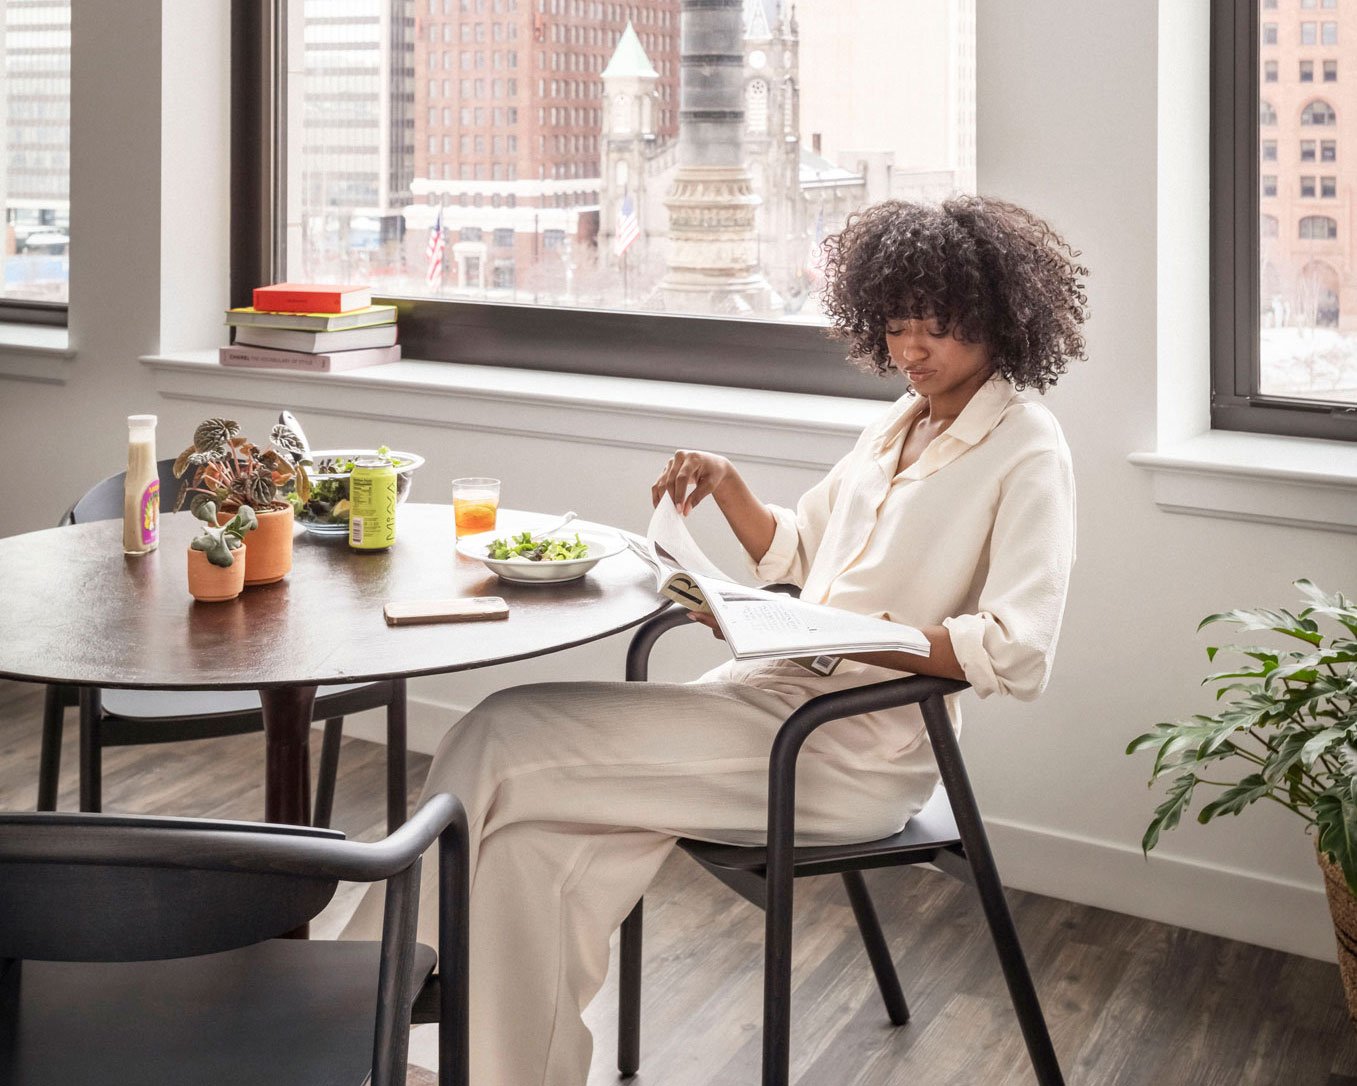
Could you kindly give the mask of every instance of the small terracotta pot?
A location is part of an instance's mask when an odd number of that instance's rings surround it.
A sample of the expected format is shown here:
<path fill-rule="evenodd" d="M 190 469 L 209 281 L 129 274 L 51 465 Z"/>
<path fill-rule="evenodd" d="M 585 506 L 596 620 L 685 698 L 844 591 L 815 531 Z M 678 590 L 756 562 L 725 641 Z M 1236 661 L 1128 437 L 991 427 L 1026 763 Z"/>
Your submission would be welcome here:
<path fill-rule="evenodd" d="M 244 535 L 245 549 L 248 553 L 245 584 L 249 586 L 269 584 L 281 580 L 292 569 L 292 548 L 294 529 L 293 507 L 289 504 L 279 509 L 255 510 L 259 526 Z M 217 513 L 219 525 L 225 524 L 235 515 L 234 511 Z"/>
<path fill-rule="evenodd" d="M 1340 866 L 1332 861 L 1322 852 L 1318 852 L 1318 861 L 1324 876 L 1326 893 L 1337 944 L 1337 957 L 1351 1022 L 1357 1027 L 1357 901 L 1347 884 Z"/>
<path fill-rule="evenodd" d="M 242 547 L 231 552 L 234 560 L 230 567 L 221 567 L 211 563 L 204 552 L 190 548 L 187 552 L 187 565 L 188 587 L 192 597 L 201 602 L 219 602 L 233 599 L 242 592 L 245 582 L 245 553 Z"/>

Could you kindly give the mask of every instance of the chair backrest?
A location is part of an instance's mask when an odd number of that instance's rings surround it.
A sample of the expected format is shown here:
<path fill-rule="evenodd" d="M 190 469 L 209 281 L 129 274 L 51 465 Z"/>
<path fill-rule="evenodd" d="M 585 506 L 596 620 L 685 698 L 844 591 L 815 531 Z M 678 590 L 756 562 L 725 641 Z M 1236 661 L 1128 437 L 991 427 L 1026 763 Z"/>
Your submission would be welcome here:
<path fill-rule="evenodd" d="M 60 526 L 102 520 L 121 519 L 124 511 L 124 487 L 126 472 L 124 471 L 104 479 L 89 490 L 70 508 L 60 522 Z M 182 481 L 174 477 L 173 470 L 174 459 L 159 460 L 157 464 L 160 486 L 160 501 L 162 510 L 172 510 L 177 500 Z"/>
<path fill-rule="evenodd" d="M 281 935 L 312 919 L 331 899 L 337 884 L 335 878 L 289 872 L 286 861 L 262 865 L 256 856 L 261 842 L 300 860 L 321 842 L 344 838 L 338 831 L 232 822 L 86 814 L 0 813 L 0 958 L 82 962 L 145 961 L 194 956 L 238 948 Z"/>

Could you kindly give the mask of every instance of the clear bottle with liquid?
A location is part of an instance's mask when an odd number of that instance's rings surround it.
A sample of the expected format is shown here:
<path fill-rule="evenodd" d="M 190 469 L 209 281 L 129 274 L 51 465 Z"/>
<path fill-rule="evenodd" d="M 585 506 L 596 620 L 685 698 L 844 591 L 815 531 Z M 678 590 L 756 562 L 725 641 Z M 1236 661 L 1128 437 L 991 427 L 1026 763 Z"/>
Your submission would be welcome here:
<path fill-rule="evenodd" d="M 132 415 L 127 417 L 128 429 L 128 460 L 125 489 L 123 540 L 124 553 L 130 555 L 145 554 L 157 549 L 160 493 L 155 448 L 155 429 L 158 418 L 154 415 Z"/>

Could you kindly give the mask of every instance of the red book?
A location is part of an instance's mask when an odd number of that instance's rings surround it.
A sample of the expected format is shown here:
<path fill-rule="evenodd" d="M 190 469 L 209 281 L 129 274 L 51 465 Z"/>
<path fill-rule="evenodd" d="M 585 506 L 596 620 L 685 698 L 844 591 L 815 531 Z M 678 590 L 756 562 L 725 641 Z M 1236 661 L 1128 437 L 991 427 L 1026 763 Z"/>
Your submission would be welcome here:
<path fill-rule="evenodd" d="M 342 313 L 371 306 L 371 288 L 367 287 L 282 283 L 253 290 L 253 307 L 259 311 L 290 313 Z"/>

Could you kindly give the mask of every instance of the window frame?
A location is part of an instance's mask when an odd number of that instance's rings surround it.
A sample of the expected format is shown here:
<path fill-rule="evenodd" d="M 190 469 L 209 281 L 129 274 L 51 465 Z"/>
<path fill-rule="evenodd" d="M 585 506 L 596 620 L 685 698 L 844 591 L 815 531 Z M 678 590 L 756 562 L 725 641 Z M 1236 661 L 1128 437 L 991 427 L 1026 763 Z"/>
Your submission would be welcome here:
<path fill-rule="evenodd" d="M 1212 0 L 1210 59 L 1210 286 L 1211 424 L 1214 429 L 1357 441 L 1357 406 L 1259 394 L 1260 352 L 1259 319 L 1261 231 L 1260 94 L 1261 22 L 1257 0 Z"/>
<path fill-rule="evenodd" d="M 891 401 L 899 396 L 899 385 L 864 372 L 846 361 L 847 347 L 831 338 L 823 327 L 797 323 L 598 309 L 550 308 L 528 304 L 380 296 L 373 301 L 397 306 L 405 356 L 423 360 L 702 384 Z M 253 286 L 276 281 L 285 266 L 283 215 L 285 207 L 287 0 L 232 0 L 231 233 L 230 299 L 233 306 L 249 305 Z"/>

